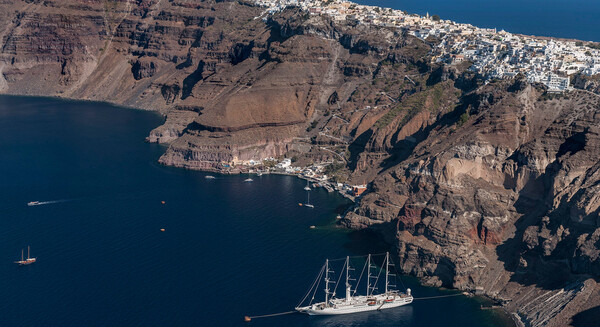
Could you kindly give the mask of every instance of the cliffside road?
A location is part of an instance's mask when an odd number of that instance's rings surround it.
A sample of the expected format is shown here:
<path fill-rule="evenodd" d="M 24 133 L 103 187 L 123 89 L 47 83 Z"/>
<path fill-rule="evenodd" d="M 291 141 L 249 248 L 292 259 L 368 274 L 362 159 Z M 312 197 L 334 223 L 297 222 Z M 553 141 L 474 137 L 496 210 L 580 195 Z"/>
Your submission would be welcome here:
<path fill-rule="evenodd" d="M 322 147 L 318 147 L 321 149 L 331 153 L 335 155 L 341 160 L 345 162 L 347 162 L 347 160 L 341 155 L 334 151 L 329 149 L 326 147 L 320 146 Z"/>
<path fill-rule="evenodd" d="M 480 292 L 498 300 L 524 324 L 531 326 L 565 326 L 597 309 L 600 304 L 600 215 L 600 95 L 600 81 L 588 76 L 572 76 L 574 86 L 587 91 L 551 95 L 543 84 L 531 84 L 521 77 L 485 82 L 465 64 L 441 64 L 432 57 L 437 40 L 422 41 L 406 30 L 317 15 L 290 8 L 268 15 L 252 2 L 162 1 L 83 2 L 72 0 L 35 2 L 11 0 L 0 3 L 0 30 L 0 92 L 11 94 L 40 95 L 104 101 L 161 112 L 166 121 L 151 132 L 147 141 L 169 144 L 159 162 L 166 165 L 212 171 L 237 172 L 243 163 L 271 157 L 297 157 L 299 162 L 345 162 L 335 173 L 350 185 L 370 184 L 354 209 L 341 220 L 346 227 L 372 229 L 393 245 L 402 272 L 415 275 L 427 284 Z"/>
<path fill-rule="evenodd" d="M 345 144 L 349 143 L 345 141 L 340 138 L 333 136 L 327 134 L 323 132 L 319 132 L 319 135 L 326 136 L 324 137 L 330 138 L 339 142 L 340 143 Z"/>
<path fill-rule="evenodd" d="M 588 94 L 598 97 L 600 97 L 600 94 L 595 93 L 587 90 L 580 90 L 587 93 Z"/>
<path fill-rule="evenodd" d="M 350 124 L 350 122 L 342 118 L 335 114 L 331 117 L 337 118 L 344 122 L 346 124 Z"/>

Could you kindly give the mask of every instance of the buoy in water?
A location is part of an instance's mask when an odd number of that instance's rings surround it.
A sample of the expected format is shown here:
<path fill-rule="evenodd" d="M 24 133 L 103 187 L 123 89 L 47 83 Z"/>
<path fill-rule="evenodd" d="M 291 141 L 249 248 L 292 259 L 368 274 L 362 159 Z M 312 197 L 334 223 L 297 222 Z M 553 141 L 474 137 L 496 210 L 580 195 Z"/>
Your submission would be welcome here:
<path fill-rule="evenodd" d="M 314 229 L 317 227 L 315 225 L 311 225 L 310 228 L 310 229 Z"/>
<path fill-rule="evenodd" d="M 251 320 L 252 319 L 248 316 L 245 316 L 244 319 L 245 322 L 250 322 Z"/>
<path fill-rule="evenodd" d="M 299 207 L 300 206 L 304 205 L 302 203 L 298 203 Z"/>
<path fill-rule="evenodd" d="M 161 204 L 165 204 L 166 202 L 165 201 L 161 201 Z"/>
<path fill-rule="evenodd" d="M 161 228 L 160 231 L 163 232 L 166 230 L 163 228 Z"/>

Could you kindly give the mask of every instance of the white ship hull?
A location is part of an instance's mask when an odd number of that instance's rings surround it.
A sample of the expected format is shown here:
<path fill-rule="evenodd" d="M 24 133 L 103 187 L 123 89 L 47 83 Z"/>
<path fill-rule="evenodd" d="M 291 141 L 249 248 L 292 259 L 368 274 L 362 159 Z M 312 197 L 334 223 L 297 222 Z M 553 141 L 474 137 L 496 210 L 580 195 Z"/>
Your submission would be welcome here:
<path fill-rule="evenodd" d="M 394 266 L 390 262 L 389 253 L 385 253 L 385 258 L 383 262 L 382 267 L 385 272 L 384 276 L 381 276 L 384 283 L 384 292 L 376 295 L 374 291 L 378 289 L 378 284 L 382 270 L 373 276 L 370 269 L 374 268 L 371 259 L 371 254 L 369 254 L 358 279 L 358 280 L 351 278 L 351 272 L 355 270 L 350 267 L 350 256 L 346 257 L 342 271 L 337 279 L 337 283 L 331 280 L 331 274 L 335 273 L 330 269 L 329 260 L 327 259 L 321 270 L 306 294 L 295 309 L 296 311 L 310 315 L 339 315 L 373 311 L 395 308 L 412 303 L 413 299 L 410 288 L 406 288 L 406 294 L 389 288 L 396 286 L 389 283 L 389 277 L 395 275 L 389 273 L 389 266 Z M 321 277 L 323 277 L 325 298 L 325 301 L 313 304 L 316 292 L 319 287 Z M 355 285 L 359 285 L 364 274 L 366 281 L 366 295 L 355 295 L 358 289 L 354 289 L 349 281 L 356 281 Z M 336 291 L 341 281 L 342 276 L 345 271 L 345 296 L 342 298 L 336 298 Z M 311 293 L 313 298 L 309 301 L 307 306 L 301 306 L 310 295 Z M 329 284 L 334 283 L 333 289 Z"/>
<path fill-rule="evenodd" d="M 375 296 L 375 301 L 369 301 L 366 297 L 362 296 L 353 298 L 349 301 L 343 300 L 334 300 L 326 307 L 324 302 L 319 303 L 306 307 L 296 308 L 297 311 L 311 315 L 338 315 L 355 313 L 373 311 L 394 308 L 412 303 L 414 297 L 410 296 L 400 297 L 398 296 L 392 299 L 381 296 Z"/>

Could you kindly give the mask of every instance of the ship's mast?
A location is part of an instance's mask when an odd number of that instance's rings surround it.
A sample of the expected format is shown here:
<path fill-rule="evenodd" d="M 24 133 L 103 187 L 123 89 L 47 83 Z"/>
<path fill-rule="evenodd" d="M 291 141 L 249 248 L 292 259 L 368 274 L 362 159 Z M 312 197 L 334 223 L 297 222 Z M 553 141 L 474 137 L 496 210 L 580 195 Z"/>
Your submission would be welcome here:
<path fill-rule="evenodd" d="M 27 259 L 31 258 L 30 257 L 30 246 L 28 246 L 28 258 Z"/>
<path fill-rule="evenodd" d="M 386 252 L 386 268 L 385 285 L 385 292 L 387 295 L 388 289 L 388 282 L 389 264 L 389 252 Z"/>
<path fill-rule="evenodd" d="M 22 249 L 22 256 L 21 261 L 24 261 L 24 249 Z"/>
<path fill-rule="evenodd" d="M 329 294 L 329 279 L 328 274 L 329 272 L 328 259 L 326 259 L 325 274 L 325 306 L 328 306 Z"/>
<path fill-rule="evenodd" d="M 370 274 L 371 258 L 371 254 L 369 254 L 367 260 L 367 292 L 366 296 L 368 297 L 370 292 L 370 280 L 371 276 Z"/>
<path fill-rule="evenodd" d="M 346 261 L 346 301 L 349 302 L 350 302 L 351 298 L 351 288 L 349 282 L 349 256 L 347 256 Z"/>

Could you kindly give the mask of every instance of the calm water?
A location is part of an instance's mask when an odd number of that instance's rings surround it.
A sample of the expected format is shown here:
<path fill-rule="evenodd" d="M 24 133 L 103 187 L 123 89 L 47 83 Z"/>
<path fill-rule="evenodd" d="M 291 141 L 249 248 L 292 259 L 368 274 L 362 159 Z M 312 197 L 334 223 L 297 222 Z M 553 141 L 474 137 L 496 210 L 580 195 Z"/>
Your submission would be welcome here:
<path fill-rule="evenodd" d="M 352 0 L 356 2 L 362 4 L 393 8 L 424 15 L 428 12 L 432 15 L 437 14 L 444 19 L 449 19 L 463 23 L 470 23 L 476 26 L 482 27 L 504 29 L 510 32 L 531 35 L 560 37 L 594 41 L 600 41 L 600 29 L 598 24 L 600 16 L 600 1 L 596 0 Z"/>
<path fill-rule="evenodd" d="M 159 166 L 156 161 L 164 148 L 142 142 L 150 130 L 161 122 L 162 118 L 152 113 L 116 108 L 103 104 L 39 98 L 0 97 L 0 169 L 2 176 L 0 197 L 0 326 L 388 326 L 501 326 L 505 321 L 493 312 L 478 310 L 480 302 L 462 297 L 423 301 L 399 309 L 334 318 L 319 318 L 295 314 L 243 323 L 242 316 L 287 311 L 296 305 L 327 257 L 337 257 L 385 250 L 371 235 L 339 230 L 332 226 L 337 210 L 348 204 L 345 199 L 322 190 L 313 191 L 314 210 L 297 206 L 305 197 L 304 182 L 293 177 L 281 176 L 254 177 L 254 183 L 244 183 L 245 176 L 228 176 L 206 181 L 204 173 Z M 20 267 L 12 263 L 28 244 L 39 261 L 32 266 Z M 407 277 L 405 281 L 417 297 L 448 293 L 420 286 Z M 25 203 L 36 200 L 57 202 L 28 208 Z"/>

